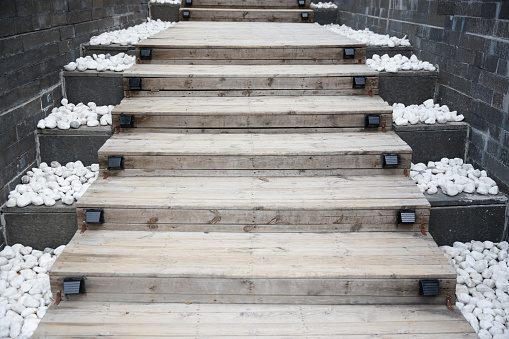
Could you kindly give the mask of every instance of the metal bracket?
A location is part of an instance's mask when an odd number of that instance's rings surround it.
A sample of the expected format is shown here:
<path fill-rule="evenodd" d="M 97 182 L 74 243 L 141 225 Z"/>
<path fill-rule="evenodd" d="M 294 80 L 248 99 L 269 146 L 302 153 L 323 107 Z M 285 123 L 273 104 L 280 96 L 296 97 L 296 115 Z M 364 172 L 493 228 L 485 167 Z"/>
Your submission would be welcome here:
<path fill-rule="evenodd" d="M 426 230 L 425 228 L 425 224 L 423 223 L 421 223 L 420 230 L 421 228 L 421 233 L 423 236 L 427 236 Z"/>
<path fill-rule="evenodd" d="M 82 234 L 86 231 L 87 227 L 86 221 L 84 219 L 82 223 L 81 231 L 80 233 Z"/>
<path fill-rule="evenodd" d="M 454 307 L 452 305 L 452 297 L 448 295 L 446 298 L 446 306 L 450 311 L 454 311 Z"/>
<path fill-rule="evenodd" d="M 60 303 L 62 299 L 61 295 L 61 291 L 59 289 L 56 293 L 56 296 L 55 305 L 59 305 L 59 303 Z"/>

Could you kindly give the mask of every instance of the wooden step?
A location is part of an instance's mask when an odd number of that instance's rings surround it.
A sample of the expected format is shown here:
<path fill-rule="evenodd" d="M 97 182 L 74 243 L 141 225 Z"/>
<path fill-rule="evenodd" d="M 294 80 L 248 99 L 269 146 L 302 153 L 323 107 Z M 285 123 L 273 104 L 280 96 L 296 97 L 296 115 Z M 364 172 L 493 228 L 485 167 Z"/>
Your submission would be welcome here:
<path fill-rule="evenodd" d="M 309 8 L 311 0 L 305 0 L 303 6 L 299 5 L 299 0 L 192 0 L 192 4 L 188 4 L 184 0 L 181 7 L 187 8 L 191 7 L 194 8 L 198 7 L 209 8 L 214 8 L 218 7 L 223 8 L 281 8 L 285 9 L 296 8 Z"/>
<path fill-rule="evenodd" d="M 182 8 L 179 10 L 180 14 L 180 21 L 184 20 L 203 21 L 216 21 L 249 22 L 297 22 L 312 23 L 314 20 L 314 11 L 309 9 L 269 9 L 247 8 L 234 8 L 230 9 L 222 8 Z"/>
<path fill-rule="evenodd" d="M 125 97 L 138 96 L 264 96 L 299 95 L 378 95 L 378 73 L 365 65 L 208 65 L 171 65 L 137 64 L 124 72 L 124 88 L 127 92 Z M 366 85 L 355 88 L 355 78 L 359 85 L 363 80 Z"/>
<path fill-rule="evenodd" d="M 351 132 L 320 134 L 315 133 L 297 134 L 216 134 L 148 133 L 140 132 L 114 135 L 99 149 L 99 161 L 101 168 L 107 169 L 109 158 L 113 156 L 123 156 L 123 168 L 107 171 L 112 175 L 144 175 L 148 172 L 163 176 L 168 175 L 194 175 L 200 171 L 206 173 L 212 171 L 235 175 L 246 170 L 249 174 L 254 170 L 268 172 L 275 171 L 273 176 L 298 173 L 306 172 L 310 175 L 357 175 L 361 173 L 374 175 L 394 173 L 404 174 L 404 170 L 411 167 L 412 150 L 402 139 L 393 132 L 386 133 L 370 132 L 363 133 Z M 384 165 L 384 154 L 397 155 L 397 165 L 389 168 Z M 394 171 L 387 172 L 388 168 Z"/>
<path fill-rule="evenodd" d="M 267 233 L 260 234 L 122 231 L 90 231 L 78 232 L 51 268 L 50 277 L 52 292 L 63 291 L 63 279 L 70 277 L 85 277 L 85 294 L 63 295 L 65 299 L 77 301 L 126 302 L 231 303 L 310 304 L 445 304 L 447 295 L 454 298 L 456 283 L 456 272 L 430 237 L 412 233 L 386 232 L 356 233 L 293 233 L 289 234 Z M 419 296 L 419 280 L 439 280 L 438 295 Z"/>
<path fill-rule="evenodd" d="M 63 302 L 58 306 L 53 306 L 43 319 L 32 339 L 59 338 L 90 338 L 94 337 L 117 338 L 194 338 L 198 337 L 217 338 L 251 338 L 255 336 L 266 338 L 328 338 L 332 337 L 351 339 L 369 338 L 375 332 L 378 338 L 416 338 L 425 339 L 448 338 L 479 338 L 463 317 L 459 311 L 451 312 L 441 305 L 419 305 L 415 306 L 395 305 L 374 306 L 344 305 L 263 305 L 256 304 L 238 305 L 168 304 L 72 302 Z"/>
<path fill-rule="evenodd" d="M 406 177 L 390 175 L 384 176 L 306 177 L 252 177 L 257 174 L 254 170 L 249 177 L 229 177 L 199 176 L 204 171 L 197 171 L 196 176 L 184 177 L 161 176 L 154 178 L 157 172 L 146 170 L 143 177 L 130 177 L 114 176 L 97 180 L 77 202 L 77 217 L 80 228 L 85 220 L 85 209 L 104 209 L 104 224 L 88 224 L 89 229 L 148 230 L 166 231 L 171 230 L 238 232 L 333 232 L 358 231 L 362 232 L 377 231 L 419 231 L 422 224 L 428 225 L 430 205 L 412 180 Z M 415 209 L 416 219 L 414 224 L 398 225 L 398 211 L 402 209 Z"/>
<path fill-rule="evenodd" d="M 205 100 L 200 97 L 153 97 L 149 98 L 137 97 L 124 99 L 113 111 L 113 126 L 120 127 L 120 116 L 132 116 L 133 127 L 126 127 L 118 129 L 123 133 L 138 132 L 166 132 L 177 133 L 181 132 L 210 133 L 289 133 L 359 131 L 382 131 L 384 124 L 387 131 L 392 130 L 392 108 L 379 97 L 357 96 L 281 96 L 265 97 L 210 97 Z M 366 120 L 368 115 L 380 116 L 380 127 L 366 127 Z"/>
<path fill-rule="evenodd" d="M 365 45 L 360 42 L 332 32 L 316 24 L 245 22 L 241 23 L 227 22 L 208 22 L 191 21 L 180 22 L 170 28 L 136 44 L 138 63 L 176 64 L 318 64 L 365 63 Z M 344 48 L 354 48 L 354 56 L 350 58 L 345 58 Z M 151 54 L 142 58 L 140 54 L 141 49 Z"/>
<path fill-rule="evenodd" d="M 120 116 L 132 116 L 133 127 L 120 128 L 121 133 L 146 131 L 157 132 L 171 132 L 244 133 L 299 133 L 304 132 L 381 131 L 384 124 L 387 131 L 392 130 L 392 108 L 378 96 L 310 96 L 290 97 L 267 96 L 263 97 L 210 97 L 205 100 L 200 97 L 178 97 L 126 98 L 113 109 L 113 126 L 120 126 Z M 366 119 L 368 115 L 380 115 L 380 127 L 366 128 Z"/>

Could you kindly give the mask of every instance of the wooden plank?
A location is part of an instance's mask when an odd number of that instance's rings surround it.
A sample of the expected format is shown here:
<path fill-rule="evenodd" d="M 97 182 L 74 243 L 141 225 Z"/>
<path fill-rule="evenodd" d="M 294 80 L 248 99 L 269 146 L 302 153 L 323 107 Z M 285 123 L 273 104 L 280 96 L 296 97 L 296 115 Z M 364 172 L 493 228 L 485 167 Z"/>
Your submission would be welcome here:
<path fill-rule="evenodd" d="M 303 8 L 309 8 L 310 4 L 310 0 L 305 0 L 304 6 L 300 7 L 297 1 L 293 0 L 227 0 L 194 0 L 192 4 L 193 8 L 199 7 L 210 8 L 218 7 L 233 8 Z M 183 2 L 183 7 L 190 7 Z"/>
<path fill-rule="evenodd" d="M 121 303 L 63 302 L 59 306 L 52 306 L 32 338 L 53 338 L 57 337 L 76 338 L 90 337 L 98 335 L 115 338 L 130 338 L 137 336 L 147 338 L 166 337 L 177 338 L 206 336 L 213 338 L 239 338 L 252 337 L 255 333 L 266 338 L 310 337 L 317 338 L 334 337 L 363 339 L 371 337 L 371 333 L 378 333 L 377 338 L 435 338 L 439 337 L 458 338 L 475 338 L 476 334 L 464 319 L 459 311 L 449 312 L 442 306 L 429 306 L 425 305 L 413 306 L 362 306 L 350 305 L 346 306 L 320 305 L 307 306 L 279 305 L 206 305 Z"/>
<path fill-rule="evenodd" d="M 242 97 L 273 96 L 295 96 L 322 95 L 326 96 L 337 95 L 361 95 L 365 96 L 370 95 L 378 95 L 378 88 L 371 89 L 367 88 L 365 89 L 317 89 L 299 90 L 295 89 L 287 90 L 274 90 L 266 89 L 256 90 L 248 89 L 226 90 L 178 90 L 168 91 L 155 89 L 148 91 L 126 91 L 126 97 L 207 97 Z M 373 78 L 373 84 L 376 79 L 376 84 L 378 84 L 378 78 Z M 369 77 L 367 83 L 371 82 Z"/>
<path fill-rule="evenodd" d="M 264 9 L 242 8 L 236 9 L 214 8 L 180 8 L 180 21 L 192 20 L 195 21 L 229 21 L 238 22 L 236 21 L 247 22 L 257 21 L 266 22 L 299 22 L 312 23 L 314 18 L 314 11 L 307 9 Z M 183 11 L 190 11 L 190 18 L 184 18 L 183 16 Z M 303 13 L 307 13 L 307 18 L 303 19 L 301 15 Z"/>

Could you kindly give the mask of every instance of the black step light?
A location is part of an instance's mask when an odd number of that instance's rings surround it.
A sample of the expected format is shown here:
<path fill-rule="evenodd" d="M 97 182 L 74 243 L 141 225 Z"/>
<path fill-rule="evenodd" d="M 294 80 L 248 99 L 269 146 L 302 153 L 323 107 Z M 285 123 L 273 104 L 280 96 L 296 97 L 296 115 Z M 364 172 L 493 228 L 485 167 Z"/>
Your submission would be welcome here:
<path fill-rule="evenodd" d="M 301 16 L 302 20 L 306 20 L 309 19 L 309 13 L 305 12 L 304 12 L 300 14 L 302 15 Z"/>
<path fill-rule="evenodd" d="M 298 3 L 299 8 L 300 7 L 304 7 L 305 5 L 305 0 L 299 0 L 297 1 Z"/>
<path fill-rule="evenodd" d="M 368 128 L 376 128 L 380 127 L 380 115 L 376 114 L 369 114 L 371 115 L 366 115 L 365 123 L 365 127 Z"/>
<path fill-rule="evenodd" d="M 435 296 L 439 295 L 439 280 L 437 279 L 431 279 L 427 280 L 419 280 L 419 295 L 428 296 Z"/>
<path fill-rule="evenodd" d="M 108 157 L 108 169 L 111 170 L 123 170 L 124 168 L 124 157 L 122 156 L 117 156 L 111 155 L 109 156 Z"/>
<path fill-rule="evenodd" d="M 129 89 L 132 90 L 141 90 L 142 88 L 142 79 L 140 78 L 129 78 Z"/>
<path fill-rule="evenodd" d="M 123 128 L 134 128 L 134 115 L 129 115 L 121 114 L 120 117 L 120 127 Z"/>
<path fill-rule="evenodd" d="M 353 88 L 365 88 L 366 82 L 366 77 L 353 77 Z"/>
<path fill-rule="evenodd" d="M 188 6 L 192 6 L 192 0 L 185 0 L 185 4 Z"/>
<path fill-rule="evenodd" d="M 190 11 L 186 10 L 182 11 L 182 17 L 185 19 L 189 19 L 190 17 Z"/>
<path fill-rule="evenodd" d="M 346 59 L 354 59 L 355 55 L 355 48 L 344 48 L 343 58 Z"/>
<path fill-rule="evenodd" d="M 152 58 L 152 48 L 140 48 L 140 59 L 145 60 L 151 60 Z"/>
<path fill-rule="evenodd" d="M 382 157 L 382 164 L 383 168 L 392 168 L 397 167 L 399 162 L 398 159 L 398 154 L 383 154 Z"/>
<path fill-rule="evenodd" d="M 99 224 L 103 224 L 104 222 L 104 210 L 102 209 L 87 209 L 85 210 L 86 216 L 86 220 L 85 218 L 86 223 Z"/>
<path fill-rule="evenodd" d="M 398 212 L 398 224 L 414 224 L 416 221 L 416 217 L 415 210 L 401 210 L 399 211 Z"/>
<path fill-rule="evenodd" d="M 69 278 L 64 278 L 64 294 L 67 295 L 76 294 L 80 294 L 85 293 L 85 280 L 84 278 L 74 277 L 67 277 Z"/>

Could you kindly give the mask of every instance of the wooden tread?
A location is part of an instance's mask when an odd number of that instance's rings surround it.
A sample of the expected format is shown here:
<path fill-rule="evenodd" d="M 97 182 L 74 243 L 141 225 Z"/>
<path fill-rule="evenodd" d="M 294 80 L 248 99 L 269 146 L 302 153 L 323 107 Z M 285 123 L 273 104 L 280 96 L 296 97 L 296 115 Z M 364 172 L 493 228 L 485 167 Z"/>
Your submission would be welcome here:
<path fill-rule="evenodd" d="M 146 175 L 142 177 L 128 177 L 114 176 L 97 180 L 77 202 L 78 226 L 85 220 L 84 209 L 104 208 L 105 224 L 90 224 L 91 229 L 154 230 L 162 231 L 185 229 L 191 231 L 254 232 L 303 232 L 328 231 L 332 232 L 359 231 L 417 231 L 428 224 L 430 205 L 411 179 L 401 176 L 388 175 L 384 176 L 314 177 L 240 177 L 200 176 L 181 177 L 161 176 L 156 178 Z M 397 214 L 400 209 L 416 209 L 416 224 L 397 226 Z"/>
<path fill-rule="evenodd" d="M 290 133 L 312 131 L 316 132 L 361 131 L 381 131 L 381 127 L 375 128 L 365 128 L 366 116 L 370 114 L 380 115 L 381 122 L 385 124 L 387 130 L 392 130 L 392 108 L 379 97 L 351 96 L 330 96 L 274 97 L 267 96 L 263 97 L 231 97 L 227 98 L 211 97 L 206 99 L 193 97 L 178 97 L 126 98 L 113 109 L 113 126 L 119 126 L 119 115 L 134 115 L 134 127 L 121 129 L 122 133 L 143 131 L 176 132 L 239 133 L 246 133 L 246 129 L 266 133 Z"/>
<path fill-rule="evenodd" d="M 186 20 L 201 21 L 212 21 L 251 22 L 299 22 L 312 23 L 314 20 L 314 11 L 309 9 L 282 9 L 236 8 L 229 9 L 225 8 L 180 8 L 180 21 Z M 189 17 L 184 16 L 184 12 L 189 11 L 190 13 Z M 305 18 L 301 15 L 305 13 Z"/>
<path fill-rule="evenodd" d="M 217 338 L 251 338 L 255 336 L 266 338 L 328 338 L 332 337 L 351 339 L 371 338 L 375 333 L 377 338 L 412 338 L 416 339 L 457 338 L 479 338 L 464 319 L 459 311 L 450 312 L 443 306 L 425 305 L 407 306 L 401 305 L 367 306 L 347 305 L 303 305 L 299 306 L 285 305 L 225 305 L 114 303 L 72 302 L 64 302 L 57 306 L 53 306 L 43 319 L 32 339 L 66 338 L 70 339 L 103 337 L 108 338 L 194 338 L 198 337 Z"/>
<path fill-rule="evenodd" d="M 66 295 L 71 300 L 134 302 L 248 303 L 309 304 L 444 304 L 447 296 L 455 297 L 456 273 L 430 236 L 411 233 L 389 232 L 354 233 L 293 233 L 289 234 L 267 233 L 254 234 L 238 233 L 156 232 L 134 231 L 100 231 L 88 230 L 75 236 L 51 268 L 50 276 L 53 293 L 63 290 L 63 279 L 67 277 L 85 277 L 86 294 Z M 438 296 L 419 296 L 419 279 L 439 279 L 440 289 Z"/>
<path fill-rule="evenodd" d="M 173 64 L 302 64 L 365 63 L 365 45 L 360 42 L 332 32 L 318 25 L 297 23 L 274 23 L 252 22 L 235 23 L 229 22 L 180 22 L 170 28 L 136 44 L 138 63 Z M 140 48 L 151 48 L 151 59 L 144 59 L 140 57 Z M 354 48 L 355 54 L 353 58 L 344 59 L 344 48 Z"/>
<path fill-rule="evenodd" d="M 114 135 L 99 149 L 99 161 L 101 168 L 108 168 L 108 156 L 124 156 L 124 169 L 137 171 L 139 176 L 156 169 L 161 176 L 167 169 L 171 172 L 200 171 L 235 171 L 256 170 L 267 171 L 276 170 L 276 177 L 286 170 L 292 173 L 298 171 L 308 171 L 318 176 L 320 173 L 337 175 L 366 173 L 375 174 L 385 174 L 397 172 L 403 176 L 403 169 L 411 167 L 412 149 L 392 131 L 387 133 L 369 132 L 362 133 L 352 132 L 321 134 L 314 133 L 296 134 L 219 134 L 176 133 L 131 133 Z M 389 172 L 383 165 L 383 154 L 397 154 L 399 164 Z M 124 170 L 115 170 L 120 175 L 126 174 Z"/>
<path fill-rule="evenodd" d="M 124 72 L 124 88 L 127 92 L 125 97 L 136 96 L 259 96 L 304 95 L 308 94 L 317 95 L 378 95 L 378 73 L 365 65 L 223 65 L 176 65 L 136 64 Z M 365 87 L 359 88 L 354 88 L 354 77 L 365 78 Z M 142 80 L 139 88 L 130 86 L 130 78 L 137 78 Z"/>

